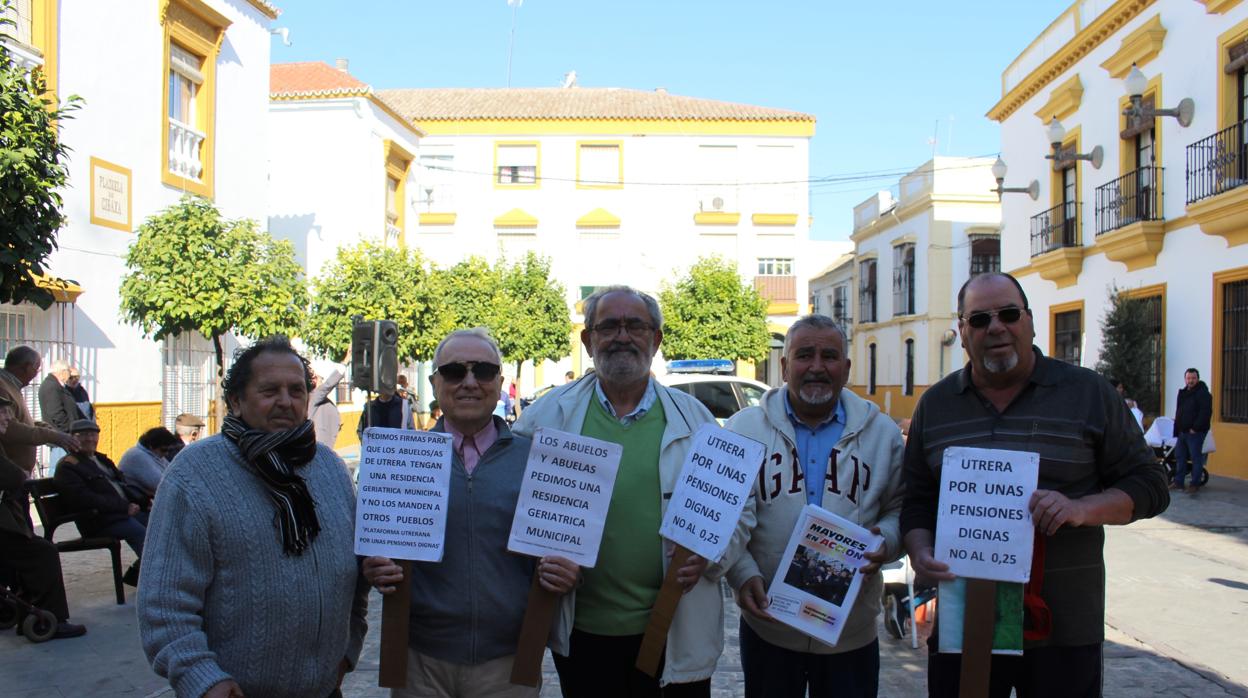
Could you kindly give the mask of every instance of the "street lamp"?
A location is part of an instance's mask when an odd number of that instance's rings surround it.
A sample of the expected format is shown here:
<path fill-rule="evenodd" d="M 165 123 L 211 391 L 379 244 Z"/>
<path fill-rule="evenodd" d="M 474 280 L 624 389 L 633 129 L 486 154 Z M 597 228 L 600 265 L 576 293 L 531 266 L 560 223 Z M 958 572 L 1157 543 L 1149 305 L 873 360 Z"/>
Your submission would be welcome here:
<path fill-rule="evenodd" d="M 1053 151 L 1044 157 L 1054 161 L 1054 167 L 1058 168 L 1067 163 L 1080 160 L 1089 161 L 1094 169 L 1099 169 L 1103 162 L 1103 148 L 1097 144 L 1090 153 L 1084 154 L 1063 151 L 1062 144 L 1066 134 L 1066 130 L 1056 117 L 1053 117 L 1046 127 L 1046 135 Z"/>
<path fill-rule="evenodd" d="M 1033 201 L 1038 200 L 1039 190 L 1039 182 L 1033 179 L 1027 187 L 1004 187 L 1004 181 L 1007 171 L 1007 165 L 999 156 L 991 168 L 993 176 L 997 183 L 997 187 L 994 191 L 997 193 L 999 201 L 1004 193 L 1027 193 Z"/>
<path fill-rule="evenodd" d="M 1148 85 L 1147 78 L 1134 63 L 1128 74 L 1124 79 L 1124 86 L 1130 99 L 1130 104 L 1122 113 L 1132 122 L 1150 120 L 1160 116 L 1168 116 L 1175 117 L 1181 127 L 1188 127 L 1192 122 L 1194 115 L 1194 101 L 1190 98 L 1185 98 L 1181 100 L 1176 108 L 1162 109 L 1143 105 L 1143 95 Z"/>

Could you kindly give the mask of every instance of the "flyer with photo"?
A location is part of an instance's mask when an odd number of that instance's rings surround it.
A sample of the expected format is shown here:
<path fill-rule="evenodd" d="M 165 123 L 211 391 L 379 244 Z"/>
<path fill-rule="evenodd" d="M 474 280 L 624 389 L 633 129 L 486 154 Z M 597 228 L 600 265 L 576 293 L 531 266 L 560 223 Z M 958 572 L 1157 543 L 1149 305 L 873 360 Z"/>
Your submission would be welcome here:
<path fill-rule="evenodd" d="M 777 620 L 829 645 L 835 646 L 861 587 L 863 576 L 857 571 L 867 563 L 864 554 L 883 545 L 883 538 L 816 505 L 806 505 L 802 511 L 769 589 L 770 605 L 768 612 Z"/>

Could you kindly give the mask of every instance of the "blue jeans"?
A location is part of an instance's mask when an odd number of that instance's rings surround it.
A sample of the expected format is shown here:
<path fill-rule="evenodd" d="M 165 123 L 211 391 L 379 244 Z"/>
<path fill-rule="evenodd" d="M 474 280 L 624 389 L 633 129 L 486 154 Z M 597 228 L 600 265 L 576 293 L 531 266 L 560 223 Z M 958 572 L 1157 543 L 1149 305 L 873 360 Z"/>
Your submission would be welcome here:
<path fill-rule="evenodd" d="M 861 648 L 838 654 L 819 654 L 794 651 L 771 644 L 759 637 L 743 619 L 740 624 L 740 654 L 744 678 L 746 698 L 802 698 L 807 695 L 807 685 L 810 698 L 850 697 L 855 698 L 875 698 L 878 693 L 879 665 L 879 644 L 877 640 Z"/>
<path fill-rule="evenodd" d="M 141 512 L 136 515 L 102 527 L 96 533 L 119 538 L 125 540 L 137 556 L 141 558 L 145 538 L 146 526 L 149 516 L 147 512 Z"/>
<path fill-rule="evenodd" d="M 1201 485 L 1205 456 L 1203 452 L 1203 445 L 1207 432 L 1198 432 L 1196 433 L 1184 433 L 1177 436 L 1177 443 L 1174 451 L 1176 462 L 1174 482 L 1179 486 L 1183 488 L 1187 472 L 1187 459 L 1191 459 L 1191 484 L 1196 487 Z"/>

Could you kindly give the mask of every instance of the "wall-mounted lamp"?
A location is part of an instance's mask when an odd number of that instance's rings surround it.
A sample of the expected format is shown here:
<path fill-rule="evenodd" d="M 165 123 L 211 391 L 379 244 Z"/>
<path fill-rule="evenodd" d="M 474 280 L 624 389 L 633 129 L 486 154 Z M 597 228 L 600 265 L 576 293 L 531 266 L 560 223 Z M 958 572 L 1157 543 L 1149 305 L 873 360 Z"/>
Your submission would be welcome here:
<path fill-rule="evenodd" d="M 1081 160 L 1089 161 L 1094 169 L 1099 169 L 1103 162 L 1103 148 L 1099 145 L 1094 147 L 1090 153 L 1082 154 L 1063 150 L 1062 143 L 1066 134 L 1066 130 L 1054 116 L 1046 128 L 1046 135 L 1051 145 L 1052 153 L 1044 157 L 1054 161 L 1054 167 L 1059 167 L 1069 162 Z"/>
<path fill-rule="evenodd" d="M 997 187 L 994 191 L 998 194 L 999 201 L 1003 193 L 1027 193 L 1033 201 L 1038 199 L 1039 191 L 1039 182 L 1035 179 L 1026 187 L 1004 187 L 1004 181 L 1007 171 L 1007 166 L 999 156 L 991 169 L 993 176 L 997 183 Z"/>
<path fill-rule="evenodd" d="M 280 37 L 284 45 L 288 47 L 293 45 L 290 39 L 290 29 L 286 27 L 282 27 L 278 28 L 273 28 L 268 32 L 272 35 L 276 35 Z"/>
<path fill-rule="evenodd" d="M 1130 121 L 1145 120 L 1151 120 L 1160 116 L 1168 116 L 1175 117 L 1182 128 L 1191 125 L 1194 115 L 1194 101 L 1190 98 L 1185 98 L 1181 100 L 1176 108 L 1163 109 L 1146 106 L 1143 102 L 1143 94 L 1148 86 L 1148 78 L 1133 64 L 1131 70 L 1124 79 L 1124 85 L 1130 100 L 1130 105 L 1122 112 Z"/>

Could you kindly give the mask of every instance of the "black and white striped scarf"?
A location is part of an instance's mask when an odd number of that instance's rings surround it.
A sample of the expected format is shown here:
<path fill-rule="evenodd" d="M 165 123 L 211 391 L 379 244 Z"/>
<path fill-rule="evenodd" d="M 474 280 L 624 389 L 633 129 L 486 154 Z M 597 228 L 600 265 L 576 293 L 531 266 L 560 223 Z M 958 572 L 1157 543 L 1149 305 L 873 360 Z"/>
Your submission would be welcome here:
<path fill-rule="evenodd" d="M 312 460 L 316 453 L 316 441 L 312 421 L 305 421 L 299 426 L 289 430 L 266 432 L 251 428 L 235 415 L 227 415 L 223 421 L 222 433 L 236 444 L 249 464 L 262 479 L 270 497 L 276 506 L 275 525 L 280 528 L 285 554 L 301 555 L 320 531 L 314 501 L 303 478 L 295 472 Z"/>

